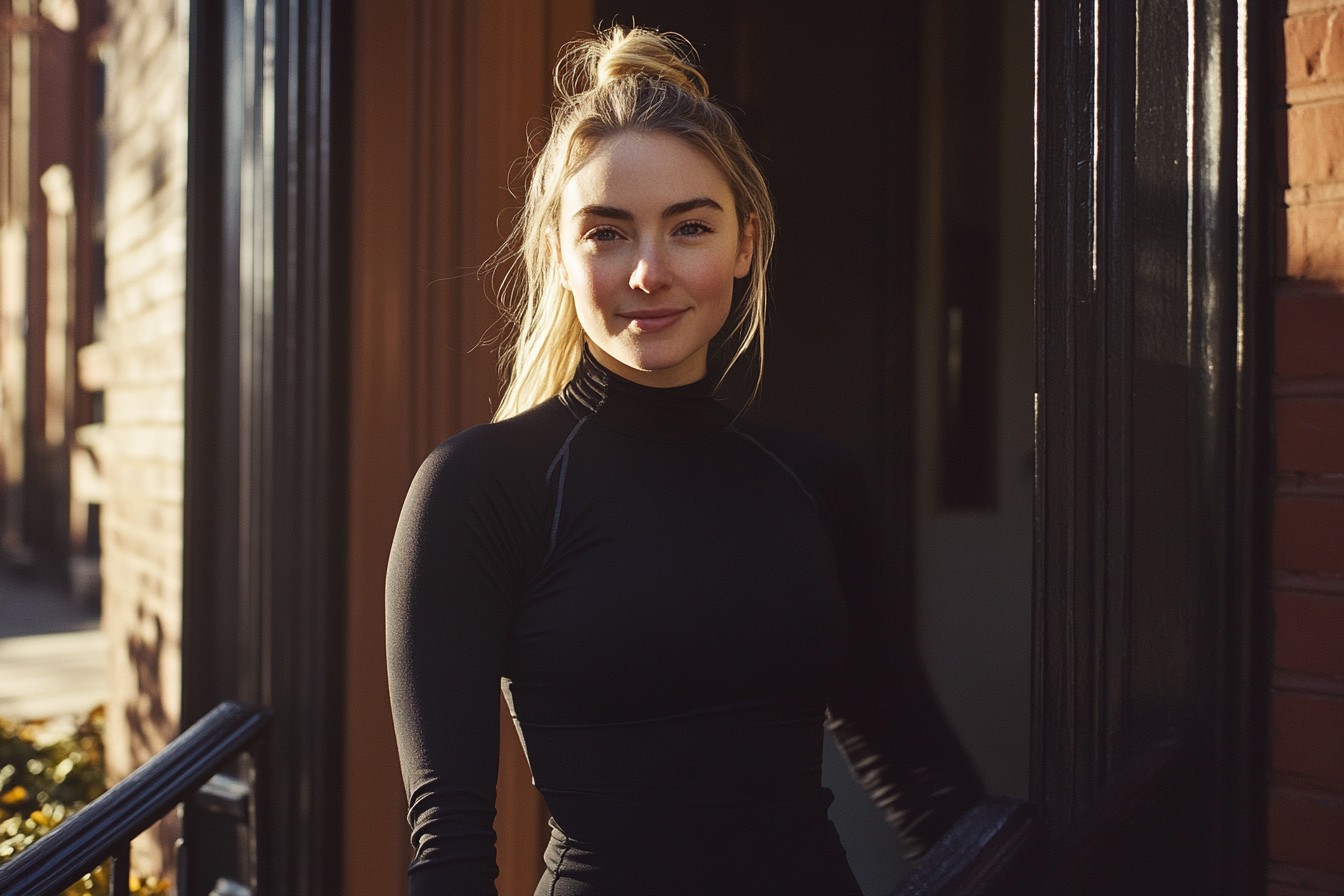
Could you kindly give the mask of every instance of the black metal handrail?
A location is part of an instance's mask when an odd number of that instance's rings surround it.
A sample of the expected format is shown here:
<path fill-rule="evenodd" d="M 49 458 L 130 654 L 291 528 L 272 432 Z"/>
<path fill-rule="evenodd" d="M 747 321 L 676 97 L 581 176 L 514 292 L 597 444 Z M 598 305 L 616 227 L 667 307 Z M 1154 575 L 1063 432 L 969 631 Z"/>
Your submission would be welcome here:
<path fill-rule="evenodd" d="M 198 790 L 214 773 L 256 741 L 271 725 L 271 713 L 264 708 L 224 701 L 139 768 L 0 868 L 0 896 L 43 896 L 62 892 L 109 857 L 113 858 L 112 895 L 129 894 L 129 842 Z"/>
<path fill-rule="evenodd" d="M 1005 797 L 990 797 L 966 813 L 928 852 L 897 887 L 891 896 L 971 896 L 999 892 L 1039 837 L 1041 829 L 1029 805 L 1021 801 Z"/>
<path fill-rule="evenodd" d="M 1133 825 L 1177 774 L 1184 754 L 1183 739 L 1179 731 L 1167 731 L 1122 767 L 1087 812 L 1069 830 L 1047 840 L 1040 807 L 1005 797 L 990 797 L 969 811 L 936 843 L 895 889 L 890 896 L 988 896 L 1006 893 L 1026 893 L 1047 896 L 1085 891 L 1084 878 L 1128 826 Z"/>

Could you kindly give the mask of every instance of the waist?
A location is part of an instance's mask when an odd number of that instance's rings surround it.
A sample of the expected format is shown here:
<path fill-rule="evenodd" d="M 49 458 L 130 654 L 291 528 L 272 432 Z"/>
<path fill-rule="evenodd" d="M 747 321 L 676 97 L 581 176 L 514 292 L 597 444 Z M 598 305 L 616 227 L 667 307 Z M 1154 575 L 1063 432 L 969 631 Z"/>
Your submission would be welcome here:
<path fill-rule="evenodd" d="M 562 821 L 588 806 L 647 807 L 664 811 L 683 809 L 692 814 L 706 810 L 748 812 L 813 802 L 820 787 L 824 730 L 821 713 L 782 712 L 780 707 L 725 708 L 671 717 L 604 724 L 537 724 L 519 720 L 535 782 L 556 818 Z"/>
<path fill-rule="evenodd" d="M 810 788 L 771 795 L 718 794 L 716 798 L 693 800 L 658 799 L 647 794 L 544 792 L 552 817 L 553 839 L 595 851 L 610 849 L 635 856 L 648 850 L 666 850 L 669 843 L 701 853 L 711 853 L 728 844 L 739 851 L 746 842 L 773 849 L 803 848 L 816 840 L 829 838 L 832 829 L 827 810 L 834 796 L 814 781 Z"/>
<path fill-rule="evenodd" d="M 609 807 L 610 813 L 598 818 L 585 813 L 579 830 L 552 820 L 552 837 L 545 856 L 548 873 L 542 882 L 558 886 L 548 892 L 588 896 L 613 893 L 666 894 L 780 894 L 858 894 L 838 836 L 825 811 L 832 799 L 830 791 L 817 787 L 808 799 L 702 807 L 676 806 L 656 812 L 648 807 Z"/>

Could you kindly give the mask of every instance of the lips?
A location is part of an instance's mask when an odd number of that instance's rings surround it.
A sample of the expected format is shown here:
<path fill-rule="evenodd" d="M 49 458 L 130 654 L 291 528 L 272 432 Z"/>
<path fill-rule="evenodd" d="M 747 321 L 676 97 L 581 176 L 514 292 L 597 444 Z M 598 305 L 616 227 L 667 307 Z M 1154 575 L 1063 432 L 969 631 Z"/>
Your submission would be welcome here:
<path fill-rule="evenodd" d="M 685 308 L 656 308 L 654 309 L 641 309 L 629 312 L 620 312 L 617 316 L 629 321 L 629 328 L 637 333 L 652 333 L 667 329 L 679 321 L 689 309 Z"/>

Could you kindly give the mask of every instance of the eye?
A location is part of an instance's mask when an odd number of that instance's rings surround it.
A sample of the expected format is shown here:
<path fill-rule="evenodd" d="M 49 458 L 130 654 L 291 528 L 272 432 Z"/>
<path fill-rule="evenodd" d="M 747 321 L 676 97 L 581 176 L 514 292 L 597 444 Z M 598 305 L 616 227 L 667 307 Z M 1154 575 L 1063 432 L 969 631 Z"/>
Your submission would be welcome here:
<path fill-rule="evenodd" d="M 713 232 L 712 229 L 707 223 L 696 221 L 689 221 L 679 224 L 674 231 L 674 235 L 678 236 L 689 237 L 697 236 Z"/>
<path fill-rule="evenodd" d="M 605 242 L 613 242 L 621 238 L 621 234 L 616 229 L 609 227 L 598 227 L 590 231 L 583 236 L 584 241 L 596 242 L 600 243 Z"/>

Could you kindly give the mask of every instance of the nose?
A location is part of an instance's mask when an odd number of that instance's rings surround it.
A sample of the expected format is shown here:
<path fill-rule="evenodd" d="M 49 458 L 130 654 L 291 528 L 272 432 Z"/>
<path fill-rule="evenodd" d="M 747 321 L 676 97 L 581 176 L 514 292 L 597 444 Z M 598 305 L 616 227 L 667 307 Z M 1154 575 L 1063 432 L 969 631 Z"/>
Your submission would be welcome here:
<path fill-rule="evenodd" d="M 646 246 L 640 253 L 629 281 L 629 288 L 651 294 L 670 283 L 670 272 L 660 249 L 656 246 Z"/>

